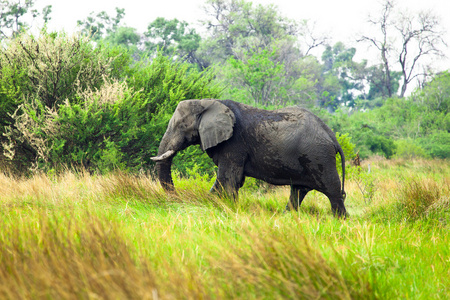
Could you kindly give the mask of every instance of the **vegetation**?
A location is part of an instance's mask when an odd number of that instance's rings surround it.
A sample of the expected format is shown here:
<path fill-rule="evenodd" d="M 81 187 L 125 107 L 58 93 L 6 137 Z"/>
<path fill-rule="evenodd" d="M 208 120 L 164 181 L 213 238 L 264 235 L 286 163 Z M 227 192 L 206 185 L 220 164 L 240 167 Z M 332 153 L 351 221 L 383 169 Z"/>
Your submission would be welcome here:
<path fill-rule="evenodd" d="M 347 206 L 350 216 L 346 221 L 333 218 L 329 202 L 322 194 L 313 192 L 308 195 L 298 212 L 282 213 L 288 197 L 289 188 L 254 189 L 251 182 L 246 183 L 237 203 L 207 193 L 211 182 L 202 178 L 176 179 L 177 194 L 165 194 L 152 178 L 144 175 L 134 176 L 119 172 L 98 176 L 68 171 L 59 175 L 36 175 L 26 180 L 0 174 L 1 215 L 0 292 L 1 298 L 197 298 L 274 298 L 385 299 L 389 298 L 436 299 L 449 297 L 450 189 L 450 163 L 440 160 L 381 160 L 367 160 L 361 167 L 360 172 L 375 180 L 376 189 L 368 202 L 358 186 L 369 184 L 368 180 L 358 181 L 356 176 L 349 177 L 347 188 Z"/>
<path fill-rule="evenodd" d="M 180 100 L 194 98 L 228 98 L 269 109 L 290 105 L 300 105 L 309 108 L 322 117 L 333 130 L 347 136 L 356 147 L 345 155 L 350 159 L 357 153 L 364 159 L 376 154 L 389 158 L 400 157 L 448 158 L 450 154 L 449 79 L 448 70 L 424 78 L 420 87 L 404 98 L 406 87 L 417 76 L 417 65 L 424 55 L 441 55 L 441 43 L 432 43 L 434 48 L 427 41 L 439 41 L 442 36 L 438 20 L 432 13 L 413 15 L 398 14 L 395 4 L 389 0 L 384 3 L 379 18 L 371 18 L 370 23 L 394 26 L 405 37 L 409 31 L 415 33 L 400 48 L 419 49 L 419 54 L 413 58 L 415 64 L 408 63 L 409 56 L 401 56 L 402 64 L 411 68 L 394 70 L 395 62 L 389 61 L 389 52 L 382 52 L 382 64 L 369 66 L 366 60 L 354 62 L 356 50 L 338 42 L 332 45 L 306 21 L 298 22 L 283 17 L 275 5 L 254 5 L 250 2 L 207 0 L 205 4 L 204 37 L 183 21 L 159 18 L 149 23 L 147 31 L 141 36 L 135 29 L 121 25 L 126 11 L 117 7 L 115 16 L 111 17 L 106 12 L 92 13 L 85 19 L 78 22 L 83 34 L 74 35 L 42 29 L 37 35 L 28 32 L 27 16 L 42 17 L 45 23 L 51 21 L 51 7 L 46 7 L 42 13 L 33 10 L 34 1 L 5 3 L 0 20 L 12 29 L 3 32 L 0 56 L 0 165 L 22 175 L 34 170 L 53 171 L 67 167 L 82 168 L 103 174 L 117 169 L 135 172 L 153 170 L 153 164 L 148 158 L 154 155 L 172 112 Z M 194 169 L 201 174 L 214 175 L 214 166 L 198 148 L 185 150 L 175 161 L 175 168 L 186 176 Z M 368 41 L 382 50 L 392 51 L 396 46 L 381 43 L 389 40 L 389 31 L 385 31 L 381 38 L 365 36 L 362 40 Z M 311 49 L 324 47 L 321 58 L 311 55 Z M 415 55 L 412 49 L 407 55 Z"/>
<path fill-rule="evenodd" d="M 68 37 L 64 34 L 49 34 L 44 31 L 37 39 L 30 35 L 24 34 L 13 39 L 0 55 L 3 67 L 0 76 L 2 108 L 2 127 L 4 152 L 16 169 L 21 170 L 32 165 L 33 169 L 47 170 L 64 166 L 82 167 L 94 171 L 106 172 L 117 168 L 137 171 L 142 168 L 148 168 L 151 155 L 155 153 L 171 115 L 180 100 L 193 98 L 217 98 L 220 90 L 213 82 L 213 73 L 207 70 L 202 72 L 192 68 L 186 63 L 174 62 L 160 53 L 150 61 L 142 60 L 138 63 L 134 62 L 127 51 L 119 54 L 119 49 L 102 47 L 94 48 L 87 38 L 77 35 Z"/>
<path fill-rule="evenodd" d="M 316 32 L 310 22 L 290 20 L 282 16 L 275 5 L 255 5 L 244 0 L 205 0 L 204 34 L 200 34 L 184 20 L 150 19 L 146 33 L 122 25 L 126 10 L 117 8 L 115 18 L 104 12 L 93 13 L 78 22 L 83 33 L 48 32 L 44 25 L 51 21 L 51 5 L 39 12 L 33 9 L 34 1 L 3 1 L 0 7 L 0 236 L 0 298 L 196 298 L 285 298 L 376 299 L 407 298 L 422 299 L 449 298 L 450 188 L 450 71 L 418 73 L 424 55 L 439 57 L 445 44 L 438 19 L 432 13 L 399 14 L 394 2 L 385 0 L 380 15 L 368 21 L 389 30 L 361 38 L 379 49 L 382 59 L 377 65 L 354 61 L 356 50 Z M 176 193 L 166 194 L 152 178 L 154 164 L 148 158 L 153 157 L 175 107 L 182 99 L 228 98 L 268 109 L 297 104 L 312 110 L 334 130 L 347 158 L 346 205 L 351 217 L 341 221 L 332 216 L 328 199 L 318 192 L 310 192 L 299 212 L 283 213 L 290 189 L 276 187 L 248 178 L 237 202 L 207 193 L 215 178 L 215 165 L 199 147 L 189 147 L 174 159 Z M 32 34 L 27 20 L 43 19 L 44 29 Z M 420 78 L 420 86 L 411 91 L 411 80 Z M 401 54 L 396 62 L 388 55 L 396 49 Z M 320 58 L 310 54 L 323 48 Z M 402 45 L 386 44 L 391 41 L 402 41 Z"/>

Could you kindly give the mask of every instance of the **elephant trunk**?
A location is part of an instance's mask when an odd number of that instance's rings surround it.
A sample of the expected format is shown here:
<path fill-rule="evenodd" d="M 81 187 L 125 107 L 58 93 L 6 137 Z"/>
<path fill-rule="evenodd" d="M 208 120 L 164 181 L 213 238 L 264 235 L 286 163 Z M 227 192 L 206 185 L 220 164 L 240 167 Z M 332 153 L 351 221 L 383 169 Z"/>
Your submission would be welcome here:
<path fill-rule="evenodd" d="M 157 162 L 156 167 L 158 175 L 158 178 L 162 186 L 166 191 L 170 191 L 174 190 L 174 186 L 172 178 L 171 173 L 172 158 L 169 158 L 162 162 Z"/>
<path fill-rule="evenodd" d="M 159 180 L 164 190 L 169 191 L 173 190 L 174 186 L 171 174 L 171 169 L 173 157 L 175 156 L 178 151 L 182 150 L 182 138 L 174 138 L 174 134 L 170 132 L 166 132 L 160 144 L 158 152 L 158 156 L 150 158 L 156 162 L 156 168 Z"/>

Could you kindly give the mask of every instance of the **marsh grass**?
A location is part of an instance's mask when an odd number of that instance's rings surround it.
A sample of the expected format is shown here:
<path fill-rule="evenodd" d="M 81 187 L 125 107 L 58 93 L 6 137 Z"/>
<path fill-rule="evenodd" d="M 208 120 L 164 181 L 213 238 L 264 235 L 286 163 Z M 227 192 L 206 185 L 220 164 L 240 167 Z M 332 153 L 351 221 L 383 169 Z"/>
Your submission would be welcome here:
<path fill-rule="evenodd" d="M 139 299 L 151 298 L 156 293 L 154 276 L 146 261 L 142 260 L 137 261 L 131 257 L 129 247 L 114 224 L 109 224 L 91 215 L 82 217 L 82 221 L 66 215 L 50 216 L 44 212 L 37 211 L 35 216 L 28 216 L 28 220 L 16 223 L 3 224 L 0 254 L 1 269 L 0 274 L 0 298 L 5 299 L 41 299 L 106 298 Z M 37 219 L 30 222 L 33 217 Z"/>
<path fill-rule="evenodd" d="M 244 298 L 250 294 L 257 298 L 271 297 L 278 298 L 331 299 L 346 299 L 371 297 L 372 293 L 371 286 L 367 279 L 362 276 L 351 265 L 344 274 L 336 262 L 326 260 L 320 252 L 309 244 L 306 235 L 293 231 L 281 231 L 276 227 L 260 228 L 256 230 L 245 230 L 241 242 L 226 251 L 222 260 L 217 264 L 217 268 L 224 270 L 229 281 L 233 286 L 227 290 L 226 298 Z"/>
<path fill-rule="evenodd" d="M 19 178 L 0 173 L 0 299 L 94 299 L 290 299 L 385 299 L 402 298 L 425 299 L 448 298 L 450 294 L 450 252 L 449 163 L 445 161 L 392 161 L 378 160 L 369 162 L 376 189 L 371 201 L 367 202 L 355 179 L 348 180 L 346 205 L 350 214 L 348 220 L 339 220 L 332 216 L 328 199 L 317 191 L 309 193 L 298 212 L 283 213 L 290 189 L 269 187 L 263 192 L 253 186 L 243 188 L 238 202 L 208 193 L 212 180 L 205 178 L 175 179 L 177 191 L 167 195 L 151 177 L 143 175 L 136 176 L 120 172 L 100 176 L 68 171 L 58 175 L 39 174 L 29 178 Z"/>
<path fill-rule="evenodd" d="M 441 188 L 436 181 L 428 179 L 411 179 L 404 182 L 401 188 L 400 200 L 398 204 L 400 210 L 405 212 L 410 219 L 416 219 L 424 215 L 429 209 L 433 205 L 439 201 L 441 196 Z M 447 193 L 448 196 L 448 190 Z"/>

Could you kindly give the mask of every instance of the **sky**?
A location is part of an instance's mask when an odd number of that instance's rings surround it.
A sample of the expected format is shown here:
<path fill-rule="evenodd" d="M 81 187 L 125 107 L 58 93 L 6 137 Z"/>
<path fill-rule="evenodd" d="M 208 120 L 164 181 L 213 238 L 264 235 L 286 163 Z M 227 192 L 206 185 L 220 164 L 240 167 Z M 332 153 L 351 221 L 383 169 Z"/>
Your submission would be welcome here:
<path fill-rule="evenodd" d="M 50 29 L 64 30 L 68 32 L 75 32 L 77 20 L 83 20 L 92 12 L 107 11 L 111 16 L 115 16 L 115 7 L 125 8 L 125 17 L 123 21 L 125 25 L 136 28 L 140 33 L 144 32 L 149 24 L 158 17 L 169 19 L 175 18 L 186 21 L 195 27 L 200 25 L 199 20 L 205 18 L 203 7 L 206 0 L 83 0 L 72 1 L 51 0 L 36 0 L 36 8 L 52 5 L 52 19 L 49 25 Z M 355 42 L 358 36 L 371 30 L 367 23 L 368 15 L 376 16 L 381 7 L 381 0 L 312 0 L 307 1 L 291 0 L 252 0 L 253 4 L 275 4 L 279 9 L 282 15 L 297 21 L 305 19 L 314 24 L 319 32 L 324 32 L 332 38 L 332 44 L 339 41 L 343 42 L 347 46 L 357 47 L 356 62 L 370 54 L 375 61 L 377 54 L 374 50 L 369 50 L 367 45 Z M 441 22 L 447 31 L 445 39 L 450 46 L 450 0 L 397 0 L 397 7 L 414 12 L 422 10 L 431 10 L 441 18 Z M 450 47 L 445 51 L 449 58 L 435 62 L 435 68 L 441 70 L 450 69 Z"/>

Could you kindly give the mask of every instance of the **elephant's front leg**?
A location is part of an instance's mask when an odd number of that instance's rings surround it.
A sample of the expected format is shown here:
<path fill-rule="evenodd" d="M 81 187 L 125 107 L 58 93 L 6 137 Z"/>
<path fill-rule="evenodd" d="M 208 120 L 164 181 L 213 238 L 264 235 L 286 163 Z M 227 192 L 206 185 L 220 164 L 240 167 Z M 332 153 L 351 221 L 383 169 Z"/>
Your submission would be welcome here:
<path fill-rule="evenodd" d="M 224 161 L 219 163 L 217 174 L 217 178 L 211 190 L 212 192 L 216 192 L 220 194 L 224 194 L 233 197 L 235 200 L 237 197 L 239 188 L 242 186 L 244 179 L 244 169 L 243 165 L 238 164 L 234 162 Z"/>

